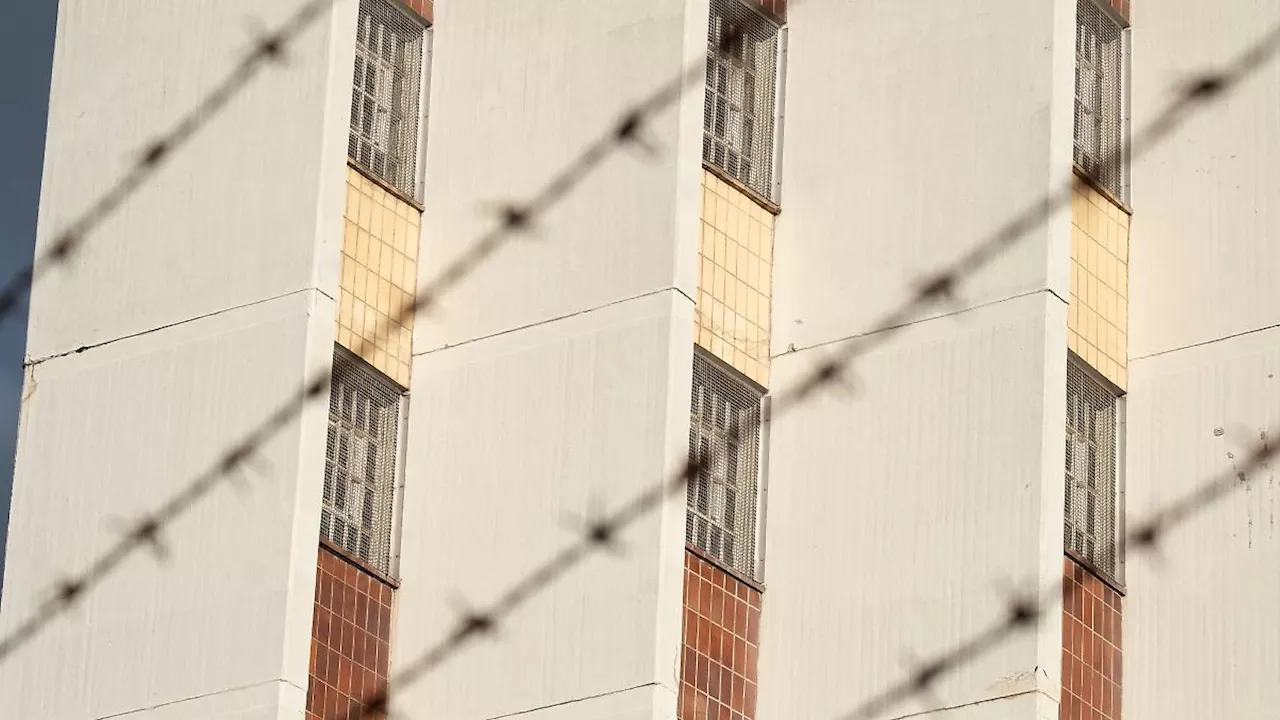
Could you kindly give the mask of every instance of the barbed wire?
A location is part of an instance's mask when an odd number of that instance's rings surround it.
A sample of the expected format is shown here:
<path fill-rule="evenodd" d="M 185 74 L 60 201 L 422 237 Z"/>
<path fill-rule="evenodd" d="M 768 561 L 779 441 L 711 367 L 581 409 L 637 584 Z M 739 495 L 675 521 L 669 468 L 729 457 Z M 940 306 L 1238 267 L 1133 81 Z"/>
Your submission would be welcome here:
<path fill-rule="evenodd" d="M 172 126 L 146 145 L 125 172 L 63 229 L 55 235 L 48 249 L 12 275 L 0 288 L 0 324 L 23 305 L 23 299 L 36 282 L 55 269 L 70 262 L 82 250 L 90 235 L 141 189 L 176 152 L 187 144 L 232 102 L 267 65 L 285 61 L 289 45 L 331 6 L 336 0 L 308 0 L 273 31 L 261 37 L 234 65 L 233 69 Z"/>
<path fill-rule="evenodd" d="M 493 633 L 502 619 L 596 550 L 616 549 L 618 536 L 625 528 L 659 505 L 668 494 L 679 494 L 703 469 L 696 458 L 691 458 L 677 473 L 637 495 L 617 511 L 585 526 L 580 539 L 523 577 L 484 610 L 465 613 L 441 641 L 417 657 L 361 704 L 360 718 L 386 713 L 392 684 L 409 684 L 427 674 L 469 641 Z M 845 350 L 835 353 L 789 390 L 775 395 L 771 411 L 774 420 L 805 402 L 823 388 L 843 384 L 852 363 L 914 321 L 917 313 L 940 300 L 954 299 L 960 280 L 984 267 L 1068 202 L 1081 181 L 1073 175 L 1071 180 L 1027 208 L 943 270 L 928 276 L 909 300 L 891 312 L 857 341 L 847 341 Z M 1184 123 L 1188 112 L 1222 97 L 1280 53 L 1280 24 L 1223 70 L 1204 73 L 1183 88 L 1149 125 L 1103 160 L 1105 165 L 1144 155 Z M 1037 620 L 1043 612 L 1043 604 L 1034 598 L 1015 598 L 1009 605 L 1008 620 L 970 638 L 924 664 L 906 680 L 885 690 L 845 717 L 851 720 L 867 719 L 896 702 L 927 691 L 938 676 L 995 646 L 1012 632 Z M 1244 468 L 1210 481 L 1194 493 L 1142 523 L 1127 538 L 1138 549 L 1154 548 L 1166 530 L 1207 507 L 1234 487 L 1238 472 L 1246 474 L 1267 461 L 1276 451 L 1266 443 L 1244 463 Z M 735 441 L 739 430 L 730 429 L 730 442 Z"/>
<path fill-rule="evenodd" d="M 311 381 L 180 492 L 136 523 L 128 533 L 80 574 L 59 584 L 52 599 L 0 643 L 0 663 L 81 597 L 138 549 L 150 549 L 163 556 L 162 529 L 245 464 L 261 445 L 290 422 L 307 404 L 328 392 L 328 373 Z M 513 237 L 530 229 L 541 215 L 580 184 L 616 150 L 637 142 L 646 123 L 659 111 L 679 100 L 688 85 L 702 78 L 701 62 L 633 107 L 528 202 L 502 206 L 497 226 L 472 245 L 395 315 L 401 318 L 427 309 Z M 485 610 L 465 614 L 443 641 L 410 663 L 392 680 L 399 685 L 419 678 L 472 639 L 490 633 L 504 617 L 599 548 L 616 547 L 620 531 L 661 503 L 665 495 L 683 490 L 702 468 L 692 459 L 669 478 L 642 493 L 611 514 L 587 524 L 581 540 L 540 565 L 514 584 Z M 279 58 L 290 40 L 333 0 L 312 0 L 293 16 L 291 23 L 267 36 L 239 65 L 235 73 L 183 123 L 150 147 L 132 171 L 55 241 L 45 258 L 59 265 L 80 249 L 89 232 L 149 178 L 164 159 L 207 122 L 208 115 L 225 106 L 238 90 L 232 79 L 243 73 L 244 85 L 266 61 Z M 1037 203 L 943 271 L 927 277 L 910 301 L 841 353 L 818 365 L 808 378 L 776 399 L 774 407 L 799 405 L 821 388 L 843 382 L 847 367 L 932 302 L 953 298 L 959 280 L 985 265 L 1051 214 L 1064 196 L 1051 196 Z M 1204 74 L 1178 95 L 1176 102 L 1147 129 L 1146 141 L 1130 145 L 1135 153 L 1158 142 L 1180 125 L 1182 112 L 1217 99 L 1273 57 L 1280 34 L 1278 27 L 1225 72 Z M 1230 490 L 1196 493 L 1161 518 L 1163 522 L 1143 524 L 1131 537 L 1153 546 L 1167 527 L 1184 519 Z M 993 643 L 980 636 L 914 674 L 912 682 L 927 686 L 937 675 Z M 0 321 L 12 308 L 11 290 L 17 282 L 29 286 L 50 267 L 38 261 L 8 283 L 0 296 Z M 362 713 L 385 709 L 389 684 L 362 703 Z M 1069 201 L 1071 184 L 1064 191 Z"/>

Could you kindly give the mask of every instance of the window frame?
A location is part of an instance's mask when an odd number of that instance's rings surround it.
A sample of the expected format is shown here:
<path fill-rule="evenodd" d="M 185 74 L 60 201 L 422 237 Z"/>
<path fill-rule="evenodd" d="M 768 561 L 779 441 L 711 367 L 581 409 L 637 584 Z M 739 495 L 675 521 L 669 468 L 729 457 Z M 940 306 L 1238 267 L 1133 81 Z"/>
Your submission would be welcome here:
<path fill-rule="evenodd" d="M 1125 472 L 1124 468 L 1126 416 L 1126 394 L 1073 351 L 1067 351 L 1067 374 L 1064 386 L 1064 451 L 1063 484 L 1064 496 L 1070 493 L 1067 463 L 1071 453 L 1065 446 L 1072 441 L 1068 423 L 1071 411 L 1070 398 L 1070 373 L 1073 366 L 1080 371 L 1085 382 L 1095 383 L 1112 401 L 1114 447 L 1110 460 L 1114 475 L 1111 479 L 1110 499 L 1112 515 L 1112 528 L 1110 542 L 1112 571 L 1096 562 L 1098 551 L 1091 557 L 1066 538 L 1067 525 L 1075 528 L 1066 511 L 1066 497 L 1064 497 L 1064 522 L 1063 551 L 1067 555 L 1122 592 L 1125 572 L 1125 558 L 1124 539 L 1126 535 L 1125 512 Z"/>
<path fill-rule="evenodd" d="M 405 389 L 352 350 L 338 343 L 334 343 L 330 375 L 329 402 L 326 408 L 326 428 L 318 534 L 322 542 L 377 574 L 395 583 L 399 569 L 400 532 L 406 456 L 405 441 L 407 436 L 408 394 Z M 385 494 L 385 506 L 379 511 L 376 507 L 371 511 L 370 548 L 363 552 L 358 544 L 354 548 L 348 543 L 349 534 L 341 540 L 335 538 L 327 526 L 333 523 L 335 514 L 349 526 L 350 514 L 346 507 L 340 513 L 329 498 L 330 464 L 338 468 L 340 450 L 330 442 L 331 437 L 340 442 L 343 420 L 334 416 L 334 393 L 339 391 L 339 365 L 345 365 L 353 371 L 350 382 L 357 387 L 394 397 L 394 410 L 388 405 L 386 414 L 378 422 L 395 424 L 394 428 L 387 428 L 389 437 L 363 438 L 364 442 L 383 447 L 392 446 L 393 455 L 380 461 L 373 475 L 385 472 L 385 487 L 377 487 L 380 479 L 375 477 L 375 486 L 370 490 L 374 496 Z M 338 483 L 356 484 L 349 480 L 342 480 L 335 469 L 333 481 L 333 494 L 337 494 Z M 377 550 L 380 543 L 385 546 L 385 566 Z M 369 485 L 369 477 L 363 477 L 358 484 Z M 343 496 L 350 492 L 350 487 L 343 485 Z M 325 521 L 326 513 L 332 517 L 328 525 Z"/>
<path fill-rule="evenodd" d="M 780 168 L 783 88 L 786 53 L 787 27 L 750 0 L 712 0 L 709 7 L 703 95 L 702 165 L 762 201 L 768 207 L 775 209 L 781 195 Z M 743 135 L 742 118 L 747 117 L 746 106 L 766 103 L 770 114 L 767 132 L 758 129 L 763 119 L 751 114 L 751 150 L 745 151 L 729 142 L 729 135 L 716 133 L 716 109 L 721 99 L 727 110 L 733 110 L 735 93 L 720 92 L 721 83 L 711 81 L 719 76 L 718 71 L 724 63 L 716 57 L 720 54 L 710 38 L 718 18 L 748 17 L 751 25 L 745 34 L 749 34 L 752 27 L 769 28 L 772 39 L 772 58 L 769 62 L 770 73 L 763 76 L 756 72 L 749 103 L 745 82 L 737 95 L 741 95 L 736 134 Z M 716 144 L 723 146 L 726 156 L 731 152 L 738 156 L 739 172 L 733 172 L 726 161 L 716 162 L 715 155 Z M 741 173 L 744 158 L 747 168 L 756 169 L 768 176 L 755 182 L 744 180 Z M 717 6 L 732 7 L 738 15 L 717 14 Z M 758 70 L 762 62 L 749 63 L 743 58 L 741 73 L 747 75 L 746 65 L 755 64 Z M 763 92 L 768 100 L 756 100 L 756 95 Z M 725 129 L 729 134 L 731 124 L 726 118 Z"/>
<path fill-rule="evenodd" d="M 349 163 L 414 204 L 422 201 L 423 172 L 422 163 L 425 145 L 432 38 L 432 26 L 397 0 L 359 0 L 352 72 L 347 155 Z M 404 25 L 421 31 L 418 39 L 417 78 L 411 78 L 406 70 L 400 89 L 396 90 L 396 64 L 371 47 L 368 37 L 362 42 L 360 38 L 367 18 L 378 19 L 378 9 L 395 15 Z M 383 111 L 378 99 L 389 95 L 391 99 L 386 114 L 395 116 L 394 106 L 409 92 L 414 93 L 411 109 L 407 99 L 399 119 L 405 124 L 411 119 L 414 126 L 413 131 L 403 130 L 392 140 L 391 124 L 395 117 L 388 117 L 384 128 L 375 117 Z M 392 163 L 395 145 L 403 145 L 404 153 L 394 160 L 394 172 L 388 166 Z M 373 90 L 368 88 L 369 68 L 372 63 L 376 68 Z M 368 121 L 363 113 L 371 106 L 375 119 Z M 362 148 L 369 147 L 369 157 L 362 157 Z M 382 152 L 383 162 L 375 162 L 377 152 Z M 385 147 L 380 147 L 379 135 L 385 136 Z M 383 94 L 389 81 L 392 90 Z M 366 5 L 371 8 L 368 14 L 364 13 Z"/>
<path fill-rule="evenodd" d="M 1074 30 L 1072 163 L 1077 173 L 1115 201 L 1121 207 L 1127 210 L 1130 199 L 1131 161 L 1130 138 L 1131 54 L 1131 33 L 1129 21 L 1108 4 L 1099 0 L 1077 0 Z M 1113 148 L 1108 150 L 1102 132 L 1098 131 L 1098 150 L 1094 168 L 1086 167 L 1081 161 L 1079 128 L 1081 103 L 1079 74 L 1082 60 L 1080 33 L 1083 25 L 1078 13 L 1085 4 L 1091 5 L 1104 19 L 1114 23 L 1118 31 L 1119 46 L 1116 70 L 1119 74 L 1115 114 L 1116 137 L 1112 139 Z M 1097 166 L 1109 153 L 1117 153 L 1116 184 L 1113 188 L 1103 178 L 1103 168 Z M 1105 115 L 1095 109 L 1092 113 L 1100 117 L 1099 125 L 1106 125 Z"/>
<path fill-rule="evenodd" d="M 745 394 L 753 398 L 757 404 L 753 443 L 741 444 L 737 450 L 740 458 L 745 451 L 754 454 L 754 476 L 750 478 L 752 496 L 748 506 L 752 511 L 749 525 L 745 520 L 739 520 L 732 529 L 711 517 L 713 510 L 699 511 L 692 503 L 700 478 L 689 480 L 685 499 L 686 545 L 723 570 L 757 586 L 761 583 L 763 566 L 764 508 L 766 481 L 765 462 L 767 458 L 765 444 L 769 428 L 768 418 L 769 400 L 765 390 L 705 348 L 695 345 L 691 366 L 692 371 L 689 398 L 689 458 L 693 458 L 695 442 L 702 439 L 702 433 L 694 426 L 695 392 L 698 388 L 696 371 L 699 361 L 705 363 L 709 372 L 708 383 L 713 386 L 716 380 L 723 380 L 728 390 Z M 744 531 L 750 530 L 749 562 L 735 562 L 732 557 L 726 559 L 723 549 L 717 551 L 697 541 L 697 532 L 689 523 L 699 518 L 706 521 L 708 529 L 714 526 L 719 527 L 722 533 L 740 539 Z M 734 505 L 735 517 L 742 502 L 735 499 Z M 709 505 L 714 491 L 708 490 Z M 714 485 L 716 480 L 710 479 L 707 484 Z M 720 484 L 727 485 L 727 481 L 721 479 Z"/>

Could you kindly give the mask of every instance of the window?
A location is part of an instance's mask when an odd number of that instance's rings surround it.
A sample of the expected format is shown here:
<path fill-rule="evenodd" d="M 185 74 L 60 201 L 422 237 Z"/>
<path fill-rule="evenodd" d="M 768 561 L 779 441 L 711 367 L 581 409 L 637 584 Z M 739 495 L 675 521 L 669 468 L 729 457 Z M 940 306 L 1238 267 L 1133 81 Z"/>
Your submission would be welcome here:
<path fill-rule="evenodd" d="M 389 0 L 360 0 L 348 152 L 351 160 L 411 198 L 417 198 L 417 165 L 421 79 L 423 65 L 425 28 Z"/>
<path fill-rule="evenodd" d="M 756 534 L 762 395 L 711 358 L 701 348 L 696 348 L 694 358 L 689 446 L 690 457 L 699 460 L 699 473 L 687 490 L 686 541 L 730 569 L 751 578 L 756 576 Z"/>
<path fill-rule="evenodd" d="M 391 572 L 393 510 L 399 461 L 397 449 L 401 422 L 402 391 L 388 378 L 343 347 L 335 346 L 329 408 L 321 526 L 322 536 L 384 574 Z"/>
<path fill-rule="evenodd" d="M 1124 137 L 1124 112 L 1123 108 L 1125 55 L 1123 26 L 1093 0 L 1077 0 L 1074 143 L 1074 160 L 1077 166 L 1120 200 L 1125 200 L 1127 180 L 1127 160 L 1122 146 Z"/>
<path fill-rule="evenodd" d="M 745 5 L 743 0 L 712 0 L 709 26 L 704 117 L 703 160 L 767 199 L 773 198 L 773 172 L 776 78 L 779 28 L 757 11 Z M 737 33 L 736 39 L 722 48 L 723 40 Z"/>
<path fill-rule="evenodd" d="M 1064 526 L 1064 545 L 1107 576 L 1115 577 L 1118 563 L 1118 474 L 1117 470 L 1118 396 L 1075 357 L 1071 356 L 1068 364 L 1067 391 Z"/>

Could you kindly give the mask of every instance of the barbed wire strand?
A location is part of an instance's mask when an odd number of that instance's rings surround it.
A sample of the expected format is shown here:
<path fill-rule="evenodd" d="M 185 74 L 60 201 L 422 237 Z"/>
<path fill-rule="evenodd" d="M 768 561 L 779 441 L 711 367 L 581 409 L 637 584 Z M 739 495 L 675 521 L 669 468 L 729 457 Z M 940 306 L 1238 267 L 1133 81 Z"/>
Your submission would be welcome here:
<path fill-rule="evenodd" d="M 90 235 L 118 210 L 137 192 L 183 147 L 225 110 L 267 65 L 286 61 L 288 46 L 327 10 L 335 0 L 308 0 L 275 30 L 261 37 L 224 78 L 171 127 L 145 146 L 126 171 L 60 232 L 56 234 L 48 249 L 11 276 L 0 289 L 0 324 L 21 307 L 28 291 L 49 272 L 72 261 L 84 247 Z"/>
<path fill-rule="evenodd" d="M 465 613 L 441 641 L 413 660 L 362 704 L 361 717 L 386 713 L 392 684 L 404 685 L 421 678 L 470 641 L 493 632 L 504 617 L 597 549 L 615 548 L 618 535 L 631 523 L 658 506 L 668 494 L 679 494 L 702 469 L 697 459 L 690 459 L 677 474 L 646 490 L 613 514 L 588 524 L 580 540 L 539 565 L 484 610 Z M 959 280 L 981 269 L 1041 223 L 1046 222 L 1061 205 L 1068 204 L 1080 180 L 1074 178 L 1023 211 L 942 271 L 929 276 L 909 301 L 887 315 L 870 332 L 820 364 L 790 390 L 776 395 L 772 409 L 773 419 L 810 399 L 818 390 L 842 383 L 851 364 L 914 320 L 917 313 L 940 299 L 954 299 Z M 1128 157 L 1137 158 L 1158 145 L 1185 122 L 1188 112 L 1217 100 L 1272 60 L 1280 48 L 1280 24 L 1223 70 L 1204 73 L 1176 94 L 1174 100 L 1128 143 L 1117 149 L 1103 163 L 1114 164 Z M 940 673 L 988 650 L 1015 629 L 1035 621 L 1042 612 L 1042 604 L 1023 598 L 1010 604 L 1009 620 L 967 640 L 925 664 L 907 680 L 883 692 L 847 718 L 867 718 L 910 694 L 924 693 Z M 1164 530 L 1177 521 L 1187 519 L 1228 492 L 1237 478 L 1233 471 L 1227 483 L 1218 478 L 1141 525 L 1129 538 L 1136 548 L 1152 548 Z M 1266 444 L 1247 461 L 1246 468 L 1258 467 L 1275 452 Z"/>
<path fill-rule="evenodd" d="M 328 388 L 328 376 L 309 383 L 265 422 L 225 453 L 217 464 L 144 519 L 78 577 L 61 583 L 53 599 L 0 644 L 0 662 L 61 612 L 74 605 L 87 589 L 141 547 L 162 551 L 160 530 L 237 469 L 272 435 L 291 421 L 309 401 L 322 396 Z M 401 316 L 430 307 L 444 290 L 456 284 L 515 233 L 529 229 L 536 216 L 565 196 L 615 149 L 636 140 L 647 118 L 680 97 L 686 84 L 701 77 L 700 64 L 678 81 L 666 86 L 624 116 L 605 138 L 596 142 L 528 204 L 504 206 L 499 227 L 487 234 L 441 274 Z M 643 493 L 616 513 L 588 526 L 585 541 L 566 549 L 516 584 L 485 612 L 466 615 L 443 643 L 407 667 L 418 677 L 471 638 L 492 630 L 498 618 L 514 609 L 586 556 L 592 548 L 614 544 L 619 530 L 660 503 L 665 493 L 681 490 L 700 469 L 693 460 L 671 480 Z M 50 256 L 58 260 L 77 249 L 97 221 L 115 209 L 152 174 L 163 159 L 204 123 L 196 119 L 183 131 L 169 134 L 170 142 L 158 141 L 118 187 L 123 189 L 94 205 L 101 213 L 88 213 L 56 242 Z M 1027 217 L 1046 218 L 1051 214 L 1051 202 L 1032 209 L 954 266 L 952 272 L 939 274 L 923 285 L 911 305 L 951 295 L 958 277 L 980 266 L 1036 224 Z M 1179 97 L 1180 111 L 1222 95 L 1239 78 L 1251 73 L 1272 58 L 1278 28 L 1271 42 L 1246 54 L 1233 72 L 1206 75 Z M 286 27 L 268 36 L 238 67 L 261 65 L 263 60 L 279 57 L 289 39 L 327 6 L 330 0 L 308 2 L 294 17 L 293 33 Z M 820 365 L 809 381 L 798 386 L 794 393 L 797 404 L 819 388 L 841 379 L 842 367 L 830 362 Z M 1165 125 L 1154 124 L 1150 130 L 1153 142 L 1178 126 L 1177 112 L 1164 115 Z M 207 104 L 202 116 L 225 105 L 235 93 L 230 80 L 222 86 L 225 97 Z M 911 318 L 910 310 L 889 315 L 885 333 Z M 385 688 L 364 705 L 373 710 L 385 705 Z M 0 303 L 0 318 L 10 308 Z M 866 349 L 847 354 L 850 361 Z M 397 682 L 409 679 L 406 675 L 397 674 Z M 193 112 L 189 118 L 200 118 L 203 112 Z M 28 283 L 39 277 L 31 270 Z M 245 82 L 257 71 L 247 71 Z"/>

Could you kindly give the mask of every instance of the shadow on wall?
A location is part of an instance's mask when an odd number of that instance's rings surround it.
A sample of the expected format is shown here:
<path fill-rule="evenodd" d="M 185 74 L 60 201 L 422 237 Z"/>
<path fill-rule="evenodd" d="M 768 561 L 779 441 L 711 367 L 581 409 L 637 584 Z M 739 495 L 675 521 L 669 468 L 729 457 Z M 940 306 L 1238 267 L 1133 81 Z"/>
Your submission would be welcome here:
<path fill-rule="evenodd" d="M 0 273 L 6 274 L 29 262 L 33 255 L 45 136 L 54 39 L 58 4 L 57 0 L 46 0 L 39 2 L 0 2 L 0 66 L 23 69 L 9 75 L 6 85 L 6 111 L 0 114 L 0 135 L 9 139 L 4 172 L 0 174 L 0 217 L 5 218 L 7 232 L 0 243 Z M 0 324 L 0 604 L 3 600 L 3 575 L 20 398 L 22 393 L 22 362 L 25 345 L 26 315 L 18 312 Z"/>

